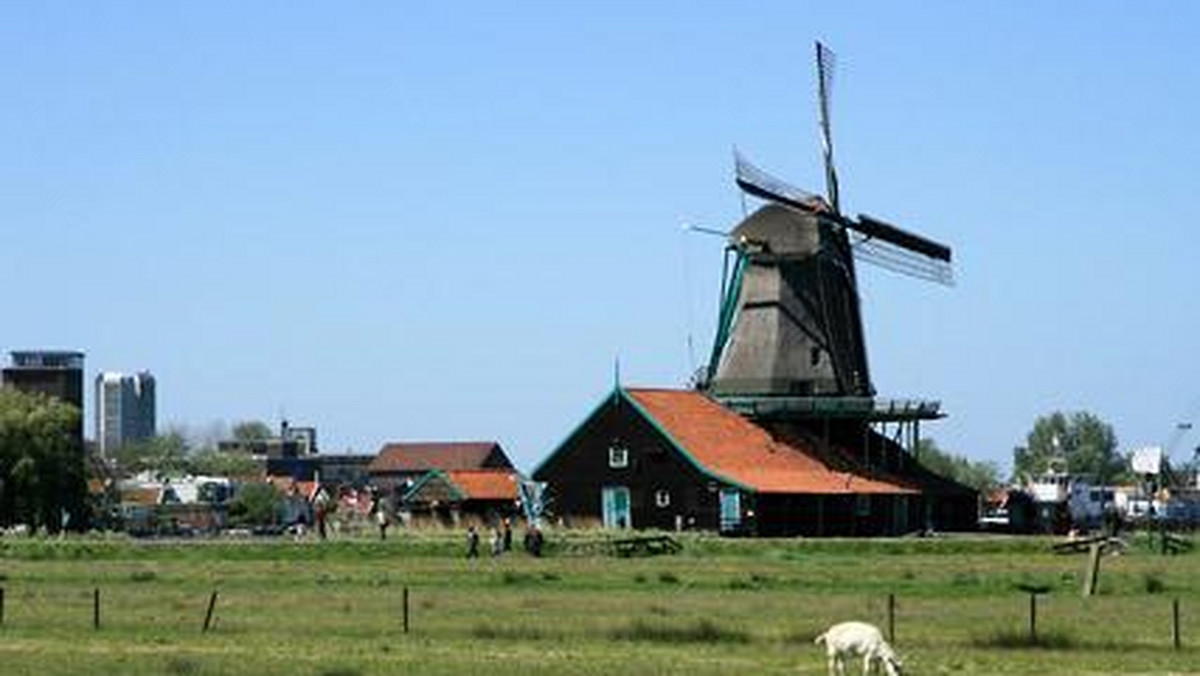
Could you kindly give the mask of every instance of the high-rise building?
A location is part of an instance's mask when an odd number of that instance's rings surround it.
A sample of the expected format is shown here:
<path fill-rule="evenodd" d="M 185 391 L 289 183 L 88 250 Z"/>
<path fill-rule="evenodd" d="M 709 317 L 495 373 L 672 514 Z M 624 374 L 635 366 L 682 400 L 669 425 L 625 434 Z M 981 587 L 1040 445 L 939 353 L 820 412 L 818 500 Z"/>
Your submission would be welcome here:
<path fill-rule="evenodd" d="M 2 382 L 24 392 L 39 392 L 58 398 L 79 408 L 82 413 L 83 406 L 83 369 L 84 353 L 75 351 L 55 351 L 51 350 L 35 351 L 10 351 L 11 364 L 2 370 Z"/>
<path fill-rule="evenodd" d="M 83 373 L 84 353 L 76 351 L 54 350 L 21 350 L 10 352 L 10 365 L 0 372 L 0 383 L 28 393 L 42 393 L 59 399 L 79 409 L 78 424 L 73 432 L 75 444 L 82 454 L 84 448 L 83 399 Z"/>
<path fill-rule="evenodd" d="M 132 375 L 113 372 L 101 372 L 95 379 L 95 415 L 96 425 L 95 436 L 101 457 L 105 457 L 113 450 L 125 444 L 148 439 L 156 434 L 155 380 L 149 372 L 143 371 Z"/>

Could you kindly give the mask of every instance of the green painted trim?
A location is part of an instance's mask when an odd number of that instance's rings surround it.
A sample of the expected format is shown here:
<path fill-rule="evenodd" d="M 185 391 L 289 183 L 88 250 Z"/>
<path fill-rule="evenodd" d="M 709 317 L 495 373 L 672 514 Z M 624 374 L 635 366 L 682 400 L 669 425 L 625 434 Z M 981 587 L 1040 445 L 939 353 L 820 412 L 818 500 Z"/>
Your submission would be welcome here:
<path fill-rule="evenodd" d="M 422 487 L 436 476 L 440 476 L 446 483 L 455 498 L 460 501 L 466 500 L 468 497 L 455 485 L 446 472 L 440 469 L 431 469 L 421 476 L 413 485 L 402 497 L 402 501 L 408 502 L 410 497 L 416 494 Z"/>
<path fill-rule="evenodd" d="M 704 476 L 751 493 L 758 493 L 755 489 L 716 473 L 710 470 L 689 453 L 683 445 L 671 435 L 639 404 L 632 398 L 624 388 L 616 387 L 589 413 L 555 449 L 551 454 L 534 469 L 530 476 L 535 477 L 561 453 L 586 425 L 590 423 L 605 406 L 613 405 L 614 400 L 623 401 L 633 407 L 638 414 L 651 425 L 654 430 L 670 443 L 673 448 L 694 468 Z"/>
<path fill-rule="evenodd" d="M 742 483 L 716 473 L 707 468 L 688 452 L 685 447 L 654 419 L 636 400 L 629 396 L 627 392 L 621 390 L 620 394 L 624 400 L 631 404 L 638 413 L 664 438 L 699 472 L 708 477 L 750 493 L 757 493 L 756 490 Z"/>
<path fill-rule="evenodd" d="M 715 376 L 719 361 L 729 339 L 731 330 L 737 314 L 737 308 L 736 304 L 740 294 L 747 257 L 742 250 L 738 249 L 733 271 L 729 284 L 719 310 L 718 325 L 708 368 L 708 376 L 710 380 Z"/>
<path fill-rule="evenodd" d="M 621 389 L 619 385 L 613 388 L 593 410 L 576 425 L 572 430 L 554 449 L 548 456 L 533 469 L 529 476 L 534 479 L 539 472 L 552 462 L 592 419 L 607 405 L 611 405 L 614 399 L 618 399 Z"/>

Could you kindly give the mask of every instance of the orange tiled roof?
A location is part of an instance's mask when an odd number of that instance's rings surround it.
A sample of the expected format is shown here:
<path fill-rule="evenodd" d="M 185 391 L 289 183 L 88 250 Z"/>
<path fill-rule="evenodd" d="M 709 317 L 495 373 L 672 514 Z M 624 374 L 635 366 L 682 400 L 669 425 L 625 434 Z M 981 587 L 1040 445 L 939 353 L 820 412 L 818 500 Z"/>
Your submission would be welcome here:
<path fill-rule="evenodd" d="M 774 439 L 765 429 L 698 392 L 689 390 L 648 389 L 626 389 L 625 393 L 684 451 L 703 469 L 714 475 L 763 493 L 878 494 L 913 494 L 919 491 L 899 484 L 830 468 L 817 454 L 797 440 Z"/>
<path fill-rule="evenodd" d="M 453 470 L 445 473 L 450 481 L 467 499 L 478 500 L 514 500 L 518 499 L 516 476 L 513 472 L 506 470 Z"/>
<path fill-rule="evenodd" d="M 124 504 L 155 505 L 161 503 L 162 492 L 161 488 L 149 486 L 140 486 L 136 487 L 125 488 L 120 491 L 120 500 Z"/>

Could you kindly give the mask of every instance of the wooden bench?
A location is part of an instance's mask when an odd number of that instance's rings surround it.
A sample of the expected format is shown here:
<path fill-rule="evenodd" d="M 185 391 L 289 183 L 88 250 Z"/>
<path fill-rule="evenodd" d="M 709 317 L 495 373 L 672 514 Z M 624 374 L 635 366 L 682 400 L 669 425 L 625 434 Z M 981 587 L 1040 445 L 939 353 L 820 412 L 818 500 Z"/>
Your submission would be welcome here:
<path fill-rule="evenodd" d="M 1062 554 L 1085 553 L 1095 544 L 1099 544 L 1102 551 L 1114 550 L 1121 551 L 1125 549 L 1125 543 L 1119 538 L 1107 535 L 1099 535 L 1090 537 L 1074 538 L 1052 545 L 1054 552 Z"/>
<path fill-rule="evenodd" d="M 660 535 L 656 536 L 644 536 L 616 539 L 609 541 L 609 549 L 613 555 L 625 558 L 636 556 L 651 556 L 667 554 L 676 554 L 682 550 L 682 546 L 679 542 L 667 535 Z"/>

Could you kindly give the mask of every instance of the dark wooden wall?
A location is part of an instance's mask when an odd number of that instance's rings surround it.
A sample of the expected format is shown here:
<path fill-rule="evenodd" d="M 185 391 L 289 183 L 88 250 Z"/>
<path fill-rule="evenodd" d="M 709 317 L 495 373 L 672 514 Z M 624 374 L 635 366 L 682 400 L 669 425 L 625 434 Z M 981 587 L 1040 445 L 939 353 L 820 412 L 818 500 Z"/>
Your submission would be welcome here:
<path fill-rule="evenodd" d="M 628 402 L 614 398 L 600 407 L 535 473 L 535 479 L 548 482 L 549 509 L 552 519 L 561 517 L 567 524 L 582 524 L 601 520 L 601 488 L 607 485 L 627 486 L 630 490 L 632 527 L 637 528 L 653 528 L 674 530 L 677 515 L 685 527 L 714 530 L 718 527 L 719 483 L 699 471 L 673 448 L 672 444 Z M 628 466 L 622 469 L 609 468 L 609 447 L 618 442 L 628 449 Z M 657 490 L 668 490 L 671 505 L 659 508 L 654 501 Z"/>

